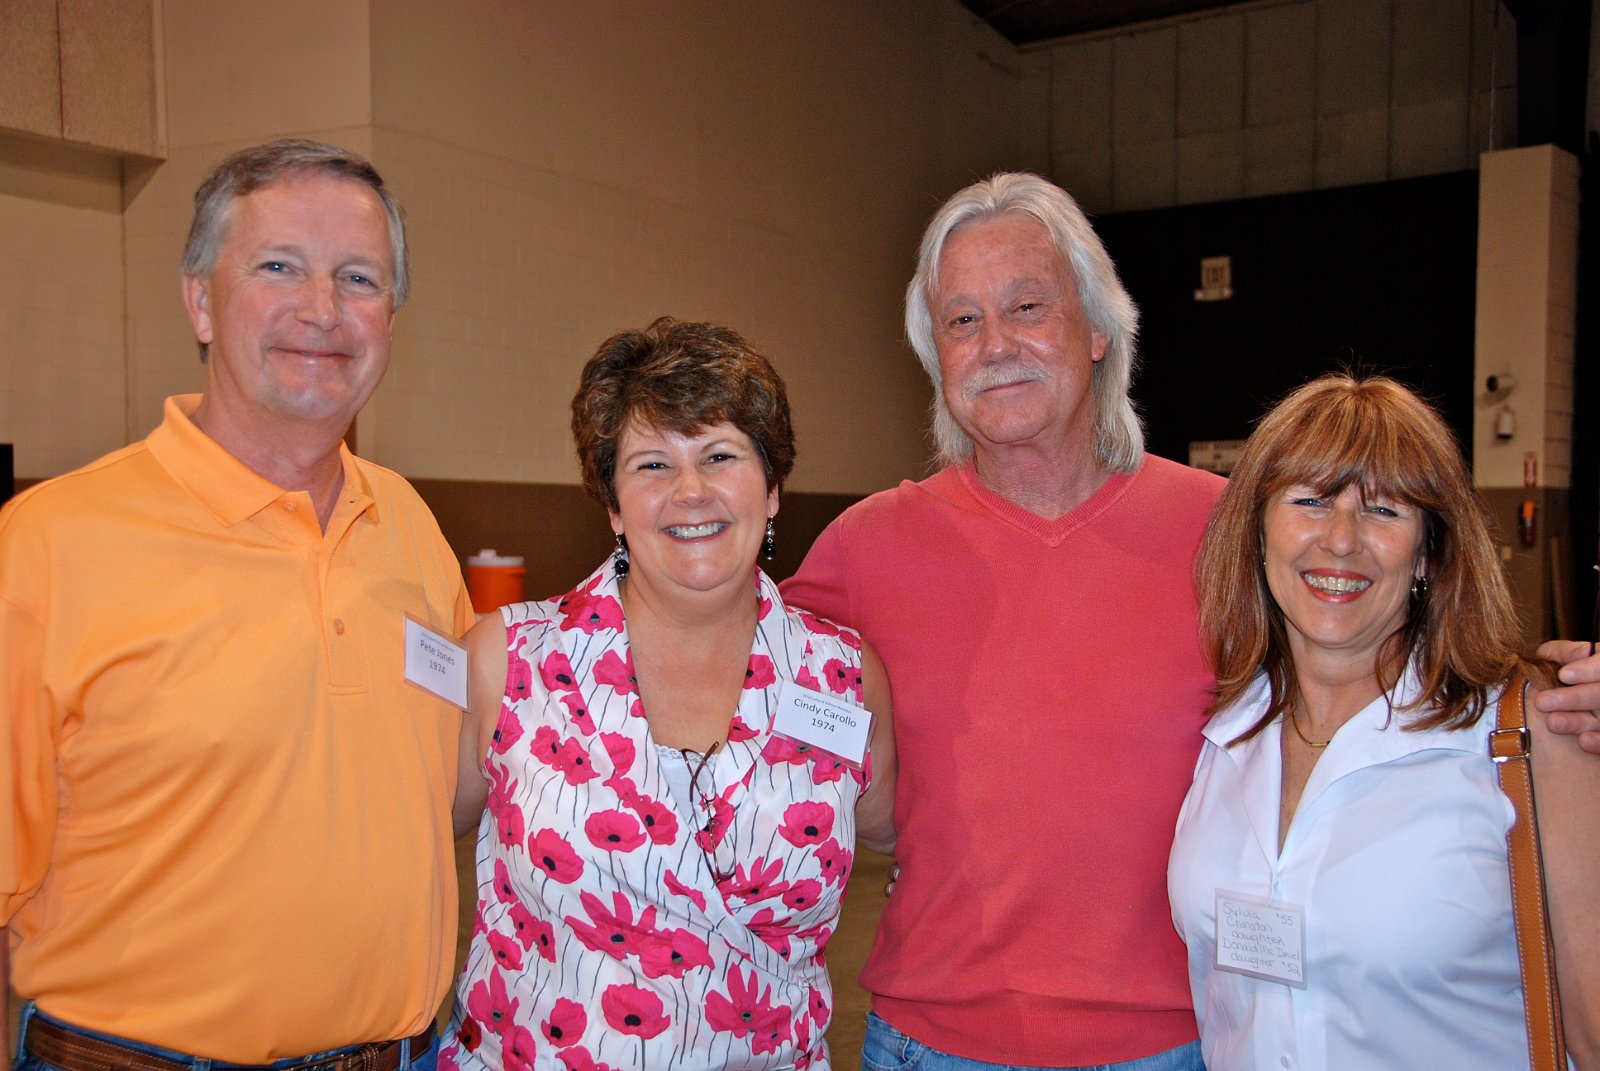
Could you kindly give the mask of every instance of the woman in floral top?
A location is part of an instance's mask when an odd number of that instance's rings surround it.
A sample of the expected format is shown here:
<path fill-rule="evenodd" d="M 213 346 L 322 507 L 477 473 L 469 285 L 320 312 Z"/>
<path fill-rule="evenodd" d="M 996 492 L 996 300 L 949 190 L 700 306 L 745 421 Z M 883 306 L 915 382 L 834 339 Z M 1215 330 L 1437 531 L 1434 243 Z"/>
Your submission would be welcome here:
<path fill-rule="evenodd" d="M 784 386 L 768 362 L 727 328 L 665 320 L 609 339 L 587 365 L 573 407 L 573 428 L 586 486 L 607 508 L 618 542 L 615 556 L 560 599 L 508 606 L 469 632 L 474 770 L 466 771 L 459 816 L 475 816 L 486 800 L 477 853 L 479 906 L 443 1068 L 482 1068 L 826 1068 L 831 990 L 822 953 L 837 921 L 857 834 L 869 848 L 892 851 L 893 752 L 886 676 L 877 658 L 853 631 L 785 607 L 774 584 L 755 564 L 758 551 L 771 555 L 771 522 L 795 452 Z M 866 753 L 824 750 L 805 725 L 774 727 L 782 701 L 872 725 Z"/>

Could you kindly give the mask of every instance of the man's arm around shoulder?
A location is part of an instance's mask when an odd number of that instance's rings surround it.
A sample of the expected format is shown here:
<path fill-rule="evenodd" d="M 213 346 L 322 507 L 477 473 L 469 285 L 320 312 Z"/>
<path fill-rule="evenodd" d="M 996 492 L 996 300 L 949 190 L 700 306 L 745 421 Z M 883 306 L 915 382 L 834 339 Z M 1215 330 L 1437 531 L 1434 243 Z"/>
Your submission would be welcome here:
<path fill-rule="evenodd" d="M 486 616 L 468 631 L 461 641 L 468 651 L 469 679 L 469 709 L 463 714 L 456 795 L 453 808 L 454 835 L 458 838 L 467 835 L 478 827 L 486 803 L 489 785 L 484 770 L 485 758 L 490 751 L 502 704 L 509 661 L 505 624 L 497 611 Z"/>

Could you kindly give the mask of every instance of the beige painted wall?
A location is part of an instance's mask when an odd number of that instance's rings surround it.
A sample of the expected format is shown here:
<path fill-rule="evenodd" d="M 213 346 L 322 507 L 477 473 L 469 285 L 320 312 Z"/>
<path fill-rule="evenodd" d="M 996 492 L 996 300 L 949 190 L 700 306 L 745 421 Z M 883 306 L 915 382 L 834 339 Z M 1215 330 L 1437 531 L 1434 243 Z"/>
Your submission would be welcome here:
<path fill-rule="evenodd" d="M 738 5 L 702 0 L 663 5 L 647 0 L 465 0 L 447 5 L 425 0 L 161 0 L 167 160 L 127 162 L 121 219 L 101 208 L 102 249 L 69 237 L 55 190 L 1 204 L 0 245 L 28 251 L 10 270 L 33 275 L 71 255 L 96 261 L 96 285 L 75 295 L 81 312 L 121 323 L 96 339 L 116 419 L 89 412 L 24 423 L 0 412 L 0 441 L 17 440 L 20 477 L 50 476 L 149 431 L 167 394 L 199 388 L 202 373 L 178 298 L 177 267 L 193 189 L 211 163 L 241 144 L 281 134 L 323 137 L 371 154 L 409 210 L 415 261 L 414 302 L 401 313 L 392 372 L 358 425 L 362 452 L 415 477 L 576 483 L 565 416 L 578 367 L 606 335 L 663 314 L 727 321 L 767 349 L 791 384 L 802 448 L 794 490 L 861 494 L 924 471 L 926 381 L 901 339 L 899 306 L 922 222 L 944 196 L 973 177 L 1004 167 L 1043 167 L 1046 130 L 1042 66 L 1018 54 L 952 0 Z M 0 391 L 21 371 L 20 335 L 7 331 Z M 0 318 L 21 316 L 22 303 L 0 289 Z M 27 342 L 29 350 L 52 348 L 51 329 Z M 116 190 L 117 163 L 100 192 Z"/>
<path fill-rule="evenodd" d="M 116 160 L 57 145 L 0 135 L 0 441 L 14 443 L 18 475 L 44 475 L 65 471 L 126 443 L 121 166 Z"/>
<path fill-rule="evenodd" d="M 160 101 L 160 52 L 157 42 L 160 0 L 3 0 L 0 4 L 0 129 L 29 134 L 108 153 L 160 158 L 163 150 Z"/>
<path fill-rule="evenodd" d="M 1572 579 L 1568 574 L 1568 492 L 1571 482 L 1574 351 L 1578 253 L 1579 162 L 1574 156 L 1550 145 L 1486 153 L 1481 160 L 1474 374 L 1474 480 L 1493 516 L 1522 623 L 1524 639 L 1531 643 L 1548 636 L 1581 634 L 1580 613 L 1572 601 Z M 1518 518 L 1525 502 L 1533 502 L 1537 522 L 1531 547 L 1519 539 Z M 1515 414 L 1515 432 L 1509 440 L 1495 435 L 1497 418 L 1506 406 Z M 1508 392 L 1488 393 L 1487 376 L 1515 376 L 1515 386 Z M 1525 487 L 1525 458 L 1533 461 L 1534 485 Z"/>
<path fill-rule="evenodd" d="M 770 353 L 791 386 L 801 449 L 793 490 L 866 493 L 923 470 L 926 382 L 901 340 L 898 310 L 920 228 L 937 200 L 976 173 L 1028 163 L 1019 78 L 988 65 L 978 53 L 1010 49 L 952 3 L 671 4 L 386 0 L 372 5 L 374 153 L 411 208 L 417 257 L 416 293 L 392 374 L 360 423 L 363 450 L 411 475 L 575 483 L 566 412 L 580 365 L 606 336 L 665 314 L 730 323 Z"/>
<path fill-rule="evenodd" d="M 221 157 L 246 144 L 279 136 L 316 136 L 368 154 L 371 150 L 371 85 L 367 0 L 281 0 L 269 5 L 242 0 L 161 0 L 168 156 L 160 165 L 130 164 L 126 195 L 126 233 L 130 426 L 136 439 L 159 422 L 162 400 L 169 394 L 200 390 L 203 372 L 179 297 L 178 268 L 196 186 Z"/>
<path fill-rule="evenodd" d="M 1523 487 L 1525 455 L 1534 456 L 1539 487 L 1570 487 L 1573 405 L 1572 396 L 1578 255 L 1579 161 L 1562 150 L 1546 145 L 1485 154 L 1481 162 L 1475 342 L 1474 476 L 1477 487 Z M 1514 374 L 1517 384 L 1508 394 L 1490 395 L 1484 385 L 1489 374 Z M 1495 435 L 1496 419 L 1504 406 L 1515 414 L 1516 435 L 1505 441 Z"/>

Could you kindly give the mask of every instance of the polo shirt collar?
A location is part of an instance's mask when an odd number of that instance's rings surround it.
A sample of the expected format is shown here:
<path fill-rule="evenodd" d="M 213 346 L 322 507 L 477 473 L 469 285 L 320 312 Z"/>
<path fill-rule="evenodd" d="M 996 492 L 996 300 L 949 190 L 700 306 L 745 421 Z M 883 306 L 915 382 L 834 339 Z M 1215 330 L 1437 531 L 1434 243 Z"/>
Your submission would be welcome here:
<path fill-rule="evenodd" d="M 201 403 L 201 394 L 170 396 L 164 403 L 163 421 L 146 440 L 151 453 L 188 494 L 225 527 L 233 527 L 283 499 L 289 492 L 251 470 L 196 426 L 191 417 Z M 370 485 L 347 448 L 341 442 L 340 455 L 344 476 L 340 502 L 378 520 Z"/>

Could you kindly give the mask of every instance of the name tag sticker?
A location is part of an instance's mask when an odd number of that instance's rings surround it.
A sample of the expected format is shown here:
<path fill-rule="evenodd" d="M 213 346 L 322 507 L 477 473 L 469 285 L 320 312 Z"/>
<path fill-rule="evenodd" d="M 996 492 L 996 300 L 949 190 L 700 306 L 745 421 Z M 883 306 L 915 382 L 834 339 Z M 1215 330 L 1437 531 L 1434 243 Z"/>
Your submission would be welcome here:
<path fill-rule="evenodd" d="M 829 754 L 854 769 L 860 769 L 865 757 L 872 716 L 865 708 L 839 700 L 786 679 L 780 688 L 773 728 L 775 733 Z"/>
<path fill-rule="evenodd" d="M 1297 905 L 1220 890 L 1216 891 L 1216 969 L 1305 989 L 1305 909 Z"/>
<path fill-rule="evenodd" d="M 447 701 L 462 709 L 467 708 L 468 696 L 467 652 L 465 648 L 429 628 L 408 614 L 405 619 L 404 642 L 405 646 L 404 677 L 406 681 Z"/>

